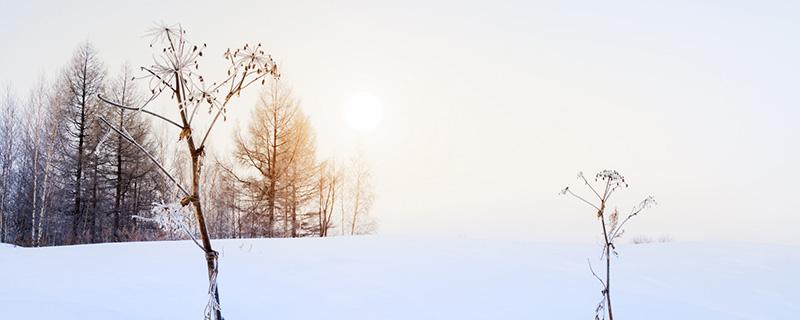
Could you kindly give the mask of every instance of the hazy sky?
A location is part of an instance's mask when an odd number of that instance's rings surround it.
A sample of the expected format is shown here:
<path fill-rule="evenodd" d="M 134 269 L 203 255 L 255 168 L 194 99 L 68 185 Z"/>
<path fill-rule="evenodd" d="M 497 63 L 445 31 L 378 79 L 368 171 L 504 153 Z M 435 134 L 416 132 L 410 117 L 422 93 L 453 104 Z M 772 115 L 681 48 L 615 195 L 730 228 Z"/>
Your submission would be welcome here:
<path fill-rule="evenodd" d="M 383 234 L 436 234 L 557 241 L 592 241 L 599 234 L 592 210 L 557 194 L 567 184 L 577 187 L 576 173 L 581 170 L 591 175 L 604 168 L 617 169 L 628 178 L 631 187 L 618 195 L 620 209 L 627 210 L 644 196 L 653 194 L 660 204 L 631 224 L 628 235 L 671 236 L 678 240 L 734 240 L 799 244 L 800 154 L 800 7 L 790 2 L 606 1 L 565 2 L 561 1 L 478 2 L 276 1 L 166 3 L 162 1 L 4 1 L 0 6 L 0 83 L 9 84 L 22 95 L 39 74 L 58 72 L 81 41 L 92 41 L 112 74 L 125 60 L 136 66 L 149 63 L 150 55 L 144 32 L 156 22 L 182 22 L 191 40 L 210 45 L 200 65 L 219 72 L 222 51 L 249 42 L 261 42 L 273 53 L 316 127 L 321 154 L 345 157 L 360 143 L 372 164 L 377 196 L 374 211 Z M 342 102 L 361 91 L 376 95 L 384 102 L 384 121 L 373 133 L 355 134 L 342 120 Z M 226 144 L 236 123 L 245 124 L 254 99 L 245 96 L 231 111 L 228 122 L 218 133 L 216 144 Z"/>

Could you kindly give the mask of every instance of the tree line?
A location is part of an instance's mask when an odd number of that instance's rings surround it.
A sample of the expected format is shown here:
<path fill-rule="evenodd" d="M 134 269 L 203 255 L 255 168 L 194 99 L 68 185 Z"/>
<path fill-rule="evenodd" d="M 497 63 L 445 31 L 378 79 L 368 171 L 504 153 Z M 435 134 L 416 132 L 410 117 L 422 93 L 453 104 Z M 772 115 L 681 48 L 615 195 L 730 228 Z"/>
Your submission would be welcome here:
<path fill-rule="evenodd" d="M 106 97 L 121 106 L 138 106 L 148 97 L 146 90 L 138 87 L 134 72 L 127 64 L 110 73 L 91 43 L 79 45 L 72 57 L 60 71 L 49 76 L 42 75 L 23 98 L 8 88 L 0 102 L 0 242 L 29 246 L 46 246 L 90 243 L 179 239 L 187 236 L 149 222 L 157 203 L 173 203 L 180 199 L 180 192 L 170 178 L 186 186 L 191 183 L 194 172 L 187 164 L 186 153 L 177 151 L 175 144 L 186 132 L 164 134 L 137 108 L 109 108 L 100 97 Z M 376 224 L 369 214 L 374 197 L 369 166 L 361 152 L 344 161 L 322 158 L 317 153 L 315 132 L 309 118 L 303 111 L 298 98 L 282 80 L 275 78 L 266 80 L 247 128 L 230 137 L 235 152 L 223 156 L 207 149 L 200 178 L 204 187 L 202 198 L 210 236 L 214 238 L 265 237 L 292 237 L 364 234 L 375 232 Z M 107 125 L 125 129 L 125 136 L 112 132 Z M 170 175 L 165 175 L 157 165 L 163 165 Z M 193 216 L 183 217 L 192 222 Z"/>

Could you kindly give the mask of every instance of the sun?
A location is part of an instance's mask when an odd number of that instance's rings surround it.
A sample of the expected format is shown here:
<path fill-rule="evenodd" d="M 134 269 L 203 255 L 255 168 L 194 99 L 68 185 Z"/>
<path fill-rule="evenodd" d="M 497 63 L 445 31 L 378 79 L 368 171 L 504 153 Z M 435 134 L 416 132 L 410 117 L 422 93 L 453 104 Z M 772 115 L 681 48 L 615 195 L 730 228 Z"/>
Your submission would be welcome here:
<path fill-rule="evenodd" d="M 383 115 L 383 105 L 380 98 L 372 94 L 364 92 L 360 92 L 352 95 L 345 101 L 343 111 L 343 117 L 348 127 L 353 130 L 360 133 L 367 133 L 372 131 L 379 127 L 382 121 Z"/>

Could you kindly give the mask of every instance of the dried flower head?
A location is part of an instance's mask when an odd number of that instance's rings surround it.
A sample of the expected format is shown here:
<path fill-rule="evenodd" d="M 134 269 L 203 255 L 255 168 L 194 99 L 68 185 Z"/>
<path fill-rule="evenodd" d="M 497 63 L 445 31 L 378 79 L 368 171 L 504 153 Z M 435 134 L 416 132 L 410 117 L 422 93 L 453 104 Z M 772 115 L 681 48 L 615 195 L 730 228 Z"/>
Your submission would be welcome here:
<path fill-rule="evenodd" d="M 615 170 L 604 170 L 596 174 L 595 181 L 607 181 L 613 184 L 621 184 L 627 187 L 627 185 L 623 176 Z"/>

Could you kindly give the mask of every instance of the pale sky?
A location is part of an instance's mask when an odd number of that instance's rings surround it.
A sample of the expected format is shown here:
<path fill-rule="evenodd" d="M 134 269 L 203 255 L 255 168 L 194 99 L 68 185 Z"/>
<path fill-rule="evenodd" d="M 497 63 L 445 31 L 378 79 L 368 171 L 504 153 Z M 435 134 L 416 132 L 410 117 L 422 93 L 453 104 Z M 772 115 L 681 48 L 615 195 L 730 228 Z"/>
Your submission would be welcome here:
<path fill-rule="evenodd" d="M 182 23 L 192 41 L 209 45 L 200 66 L 218 72 L 226 48 L 261 42 L 275 57 L 316 128 L 321 155 L 347 156 L 360 143 L 372 164 L 377 199 L 372 213 L 379 219 L 381 235 L 437 235 L 553 241 L 593 241 L 600 234 L 591 209 L 557 193 L 568 184 L 578 189 L 577 171 L 591 175 L 603 169 L 618 169 L 632 185 L 616 199 L 623 212 L 648 195 L 654 195 L 660 204 L 630 224 L 627 235 L 670 236 L 676 240 L 744 241 L 800 244 L 798 208 L 800 147 L 800 6 L 791 2 L 604 1 L 567 2 L 555 1 L 416 2 L 382 3 L 375 1 L 248 1 L 231 5 L 229 1 L 170 3 L 163 1 L 4 1 L 0 6 L 0 84 L 10 84 L 22 97 L 39 74 L 59 72 L 79 43 L 91 40 L 112 74 L 126 61 L 135 66 L 150 64 L 149 41 L 142 36 L 155 22 Z M 360 93 L 375 95 L 383 102 L 383 122 L 372 132 L 357 134 L 344 123 L 343 102 Z M 246 95 L 229 113 L 228 123 L 218 132 L 215 143 L 225 145 L 236 122 L 245 124 L 254 99 Z"/>

